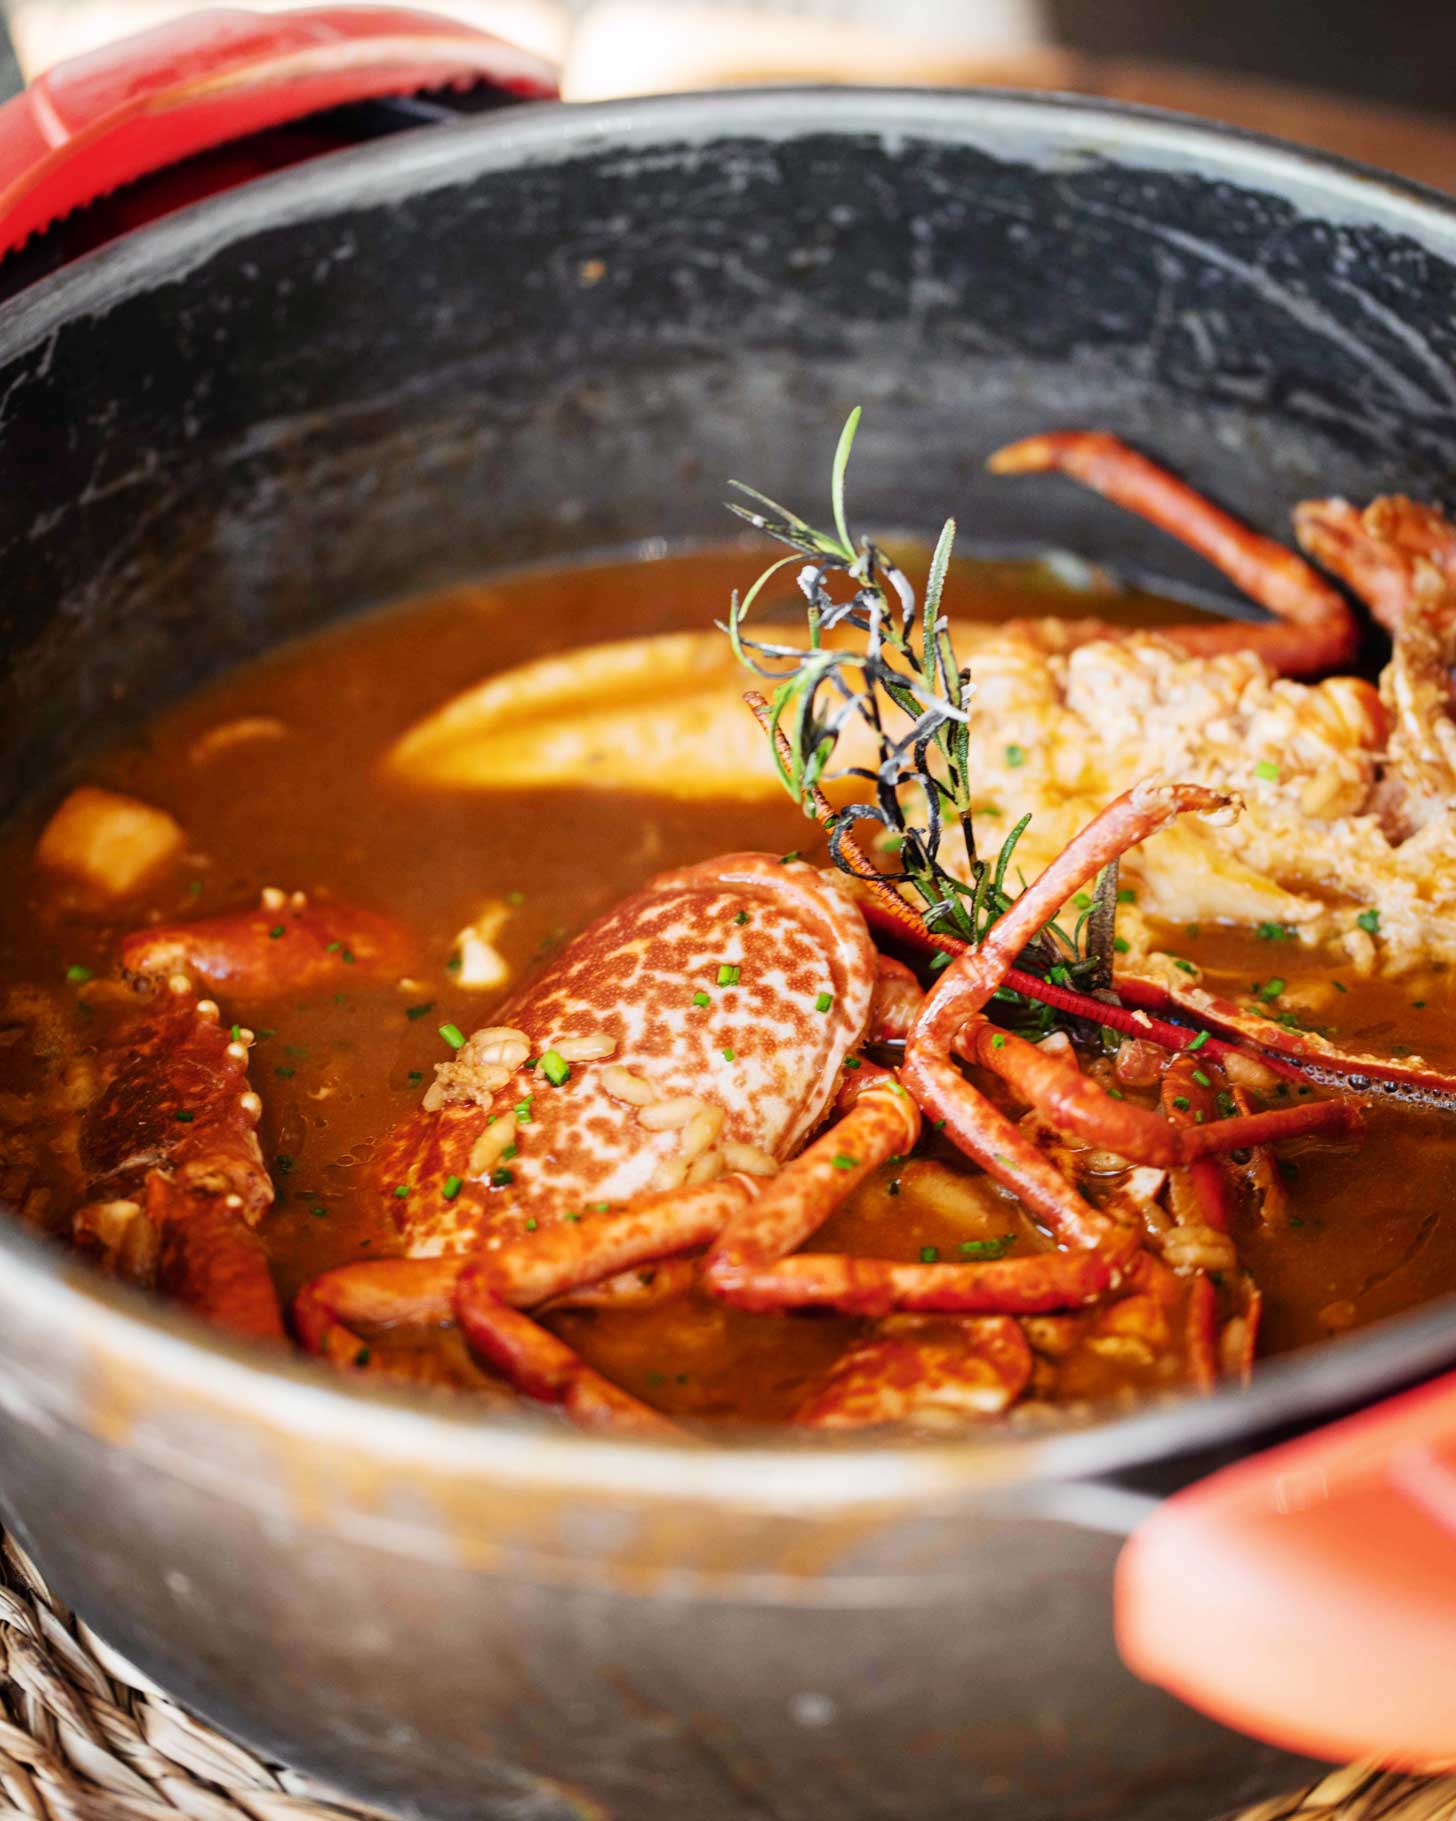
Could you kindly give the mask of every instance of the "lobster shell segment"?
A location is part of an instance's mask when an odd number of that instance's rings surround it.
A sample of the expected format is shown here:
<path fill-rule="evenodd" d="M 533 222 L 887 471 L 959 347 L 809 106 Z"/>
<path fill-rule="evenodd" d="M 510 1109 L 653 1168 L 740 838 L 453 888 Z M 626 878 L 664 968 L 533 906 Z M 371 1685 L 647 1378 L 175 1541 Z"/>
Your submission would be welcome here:
<path fill-rule="evenodd" d="M 856 903 L 836 879 L 798 862 L 740 853 L 660 875 L 595 921 L 492 1017 L 492 1026 L 525 1034 L 533 1064 L 560 1044 L 572 1051 L 584 1040 L 609 1039 L 609 1054 L 571 1064 L 568 1078 L 554 1084 L 541 1066 L 522 1066 L 491 1093 L 415 1115 L 383 1142 L 374 1173 L 415 1257 L 464 1250 L 488 1228 L 504 1234 L 577 1212 L 589 1223 L 598 1203 L 617 1206 L 662 1185 L 664 1167 L 682 1153 L 683 1126 L 658 1127 L 646 1104 L 699 1103 L 718 1126 L 711 1143 L 745 1145 L 780 1161 L 794 1152 L 827 1112 L 844 1058 L 868 1032 L 876 973 L 876 952 Z M 471 1168 L 479 1139 L 502 1117 L 515 1120 L 512 1155 L 492 1169 Z"/>

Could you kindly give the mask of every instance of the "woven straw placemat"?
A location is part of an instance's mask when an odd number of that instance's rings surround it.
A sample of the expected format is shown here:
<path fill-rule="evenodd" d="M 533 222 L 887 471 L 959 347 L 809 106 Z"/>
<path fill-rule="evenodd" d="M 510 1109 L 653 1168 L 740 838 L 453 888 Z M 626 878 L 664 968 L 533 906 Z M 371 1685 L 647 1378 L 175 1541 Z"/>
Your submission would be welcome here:
<path fill-rule="evenodd" d="M 380 1821 L 379 1812 L 342 1801 L 307 1777 L 260 1760 L 175 1704 L 60 1604 L 20 1548 L 8 1536 L 0 1544 L 0 1821 L 251 1821 Z M 1401 1779 L 1365 1766 L 1335 1771 L 1312 1787 L 1248 1810 L 1235 1821 L 1456 1821 L 1456 1777 Z"/>

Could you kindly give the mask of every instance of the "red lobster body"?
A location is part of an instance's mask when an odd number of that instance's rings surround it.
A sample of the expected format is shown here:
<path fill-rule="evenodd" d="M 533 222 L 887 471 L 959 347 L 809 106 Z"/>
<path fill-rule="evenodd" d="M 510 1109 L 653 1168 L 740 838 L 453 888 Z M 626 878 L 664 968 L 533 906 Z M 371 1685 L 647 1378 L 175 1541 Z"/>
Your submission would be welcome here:
<path fill-rule="evenodd" d="M 837 880 L 801 863 L 745 853 L 662 874 L 590 925 L 442 1069 L 426 1105 L 384 1140 L 372 1174 L 414 1258 L 454 1254 L 571 1217 L 582 1220 L 684 1180 L 684 1138 L 699 1109 L 693 1181 L 708 1180 L 731 1162 L 738 1146 L 779 1162 L 794 1152 L 828 1111 L 844 1060 L 868 1032 L 876 975 L 876 953 L 859 908 Z M 591 1049 L 601 1053 L 568 1063 L 569 1075 L 554 1085 L 542 1058 Z M 512 1042 L 530 1052 L 512 1067 L 487 1058 L 511 1054 Z M 510 1143 L 502 1151 L 496 1129 L 504 1120 Z"/>

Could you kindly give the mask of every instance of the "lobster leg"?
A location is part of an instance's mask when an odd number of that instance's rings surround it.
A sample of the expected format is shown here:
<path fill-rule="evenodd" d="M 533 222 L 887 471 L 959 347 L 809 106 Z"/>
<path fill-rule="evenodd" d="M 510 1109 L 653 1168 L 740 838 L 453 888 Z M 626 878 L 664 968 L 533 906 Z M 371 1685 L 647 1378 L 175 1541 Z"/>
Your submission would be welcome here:
<path fill-rule="evenodd" d="M 1419 1056 L 1401 1060 L 1371 1056 L 1345 1050 L 1313 1031 L 1294 1031 L 1194 985 L 1176 992 L 1164 984 L 1134 976 L 1118 976 L 1116 990 L 1131 1005 L 1149 1011 L 1177 1010 L 1231 1040 L 1219 1046 L 1211 1039 L 1202 1053 L 1219 1055 L 1230 1052 L 1251 1054 L 1281 1077 L 1332 1086 L 1363 1095 L 1383 1094 L 1456 1110 L 1456 1076 L 1437 1070 Z"/>
<path fill-rule="evenodd" d="M 650 1198 L 590 1222 L 562 1222 L 531 1237 L 465 1256 L 359 1262 L 323 1274 L 300 1291 L 293 1308 L 294 1327 L 303 1345 L 339 1365 L 361 1367 L 373 1363 L 366 1335 L 383 1327 L 457 1322 L 472 1349 L 526 1395 L 558 1405 L 582 1427 L 610 1426 L 657 1433 L 675 1432 L 673 1425 L 587 1367 L 571 1349 L 521 1311 L 550 1303 L 561 1307 L 581 1287 L 605 1291 L 618 1274 L 705 1245 L 758 1186 L 753 1178 L 734 1174 L 697 1187 Z"/>
<path fill-rule="evenodd" d="M 1159 634 L 1193 655 L 1206 656 L 1234 650 L 1253 650 L 1280 674 L 1307 675 L 1347 665 L 1357 652 L 1360 628 L 1343 596 L 1295 552 L 1250 530 L 1162 468 L 1108 433 L 1062 430 L 1031 437 L 1002 448 L 989 457 L 988 468 L 999 474 L 1059 471 L 1178 538 L 1221 570 L 1240 590 L 1277 617 L 1259 626 L 1233 622 L 1165 628 Z"/>
<path fill-rule="evenodd" d="M 539 1244 L 514 1243 L 493 1251 L 478 1251 L 464 1262 L 454 1289 L 454 1314 L 472 1350 L 497 1368 L 525 1395 L 560 1406 L 573 1423 L 590 1428 L 606 1426 L 646 1433 L 678 1433 L 676 1426 L 596 1373 L 567 1345 L 520 1311 L 554 1301 L 578 1286 L 597 1283 L 629 1269 L 699 1247 L 716 1237 L 733 1214 L 758 1191 L 755 1179 L 737 1173 L 697 1187 L 650 1198 L 596 1222 L 558 1226 L 541 1235 Z"/>
<path fill-rule="evenodd" d="M 1110 1100 L 1104 1089 L 1066 1059 L 979 1019 L 961 1039 L 963 1051 L 1006 1081 L 1022 1099 L 1037 1109 L 1055 1129 L 1116 1152 L 1132 1161 L 1167 1169 L 1218 1153 L 1316 1132 L 1349 1135 L 1361 1130 L 1359 1111 L 1347 1100 L 1310 1101 L 1298 1106 L 1224 1119 L 1211 1101 L 1205 1121 L 1173 1120 L 1128 1100 Z M 1197 1060 L 1184 1053 L 1174 1060 L 1196 1072 Z"/>

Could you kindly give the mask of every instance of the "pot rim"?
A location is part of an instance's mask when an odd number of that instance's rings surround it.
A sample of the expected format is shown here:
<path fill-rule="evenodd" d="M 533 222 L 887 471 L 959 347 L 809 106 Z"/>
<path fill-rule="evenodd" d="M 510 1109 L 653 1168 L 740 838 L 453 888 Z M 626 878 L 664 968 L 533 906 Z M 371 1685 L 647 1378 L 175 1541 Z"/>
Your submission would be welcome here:
<path fill-rule="evenodd" d="M 1455 1296 L 1262 1366 L 1251 1387 L 1225 1387 L 1200 1400 L 1182 1394 L 1091 1425 L 1042 1435 L 997 1430 L 942 1444 L 875 1442 L 814 1449 L 757 1435 L 723 1447 L 696 1449 L 566 1431 L 530 1412 L 495 1413 L 340 1376 L 297 1355 L 274 1359 L 151 1297 L 105 1279 L 70 1252 L 0 1218 L 0 1300 L 23 1299 L 28 1320 L 77 1332 L 95 1362 L 128 1370 L 296 1436 L 403 1466 L 412 1458 L 467 1478 L 585 1490 L 632 1499 L 702 1499 L 740 1509 L 819 1514 L 850 1506 L 951 1499 L 1111 1472 L 1256 1436 L 1393 1390 L 1453 1361 Z M 771 88 L 581 104 L 540 103 L 326 155 L 183 208 L 94 251 L 28 288 L 0 310 L 0 364 L 16 359 L 79 314 L 104 314 L 112 304 L 180 277 L 252 232 L 474 181 L 494 171 L 737 137 L 778 141 L 827 134 L 978 144 L 994 155 L 1010 133 L 1017 152 L 1073 167 L 1106 158 L 1216 175 L 1317 210 L 1321 219 L 1364 222 L 1409 235 L 1456 262 L 1456 202 L 1424 186 L 1280 140 L 1162 110 L 1075 96 L 992 89 Z M 33 1402 L 53 1402 L 54 1387 L 26 1384 Z"/>

